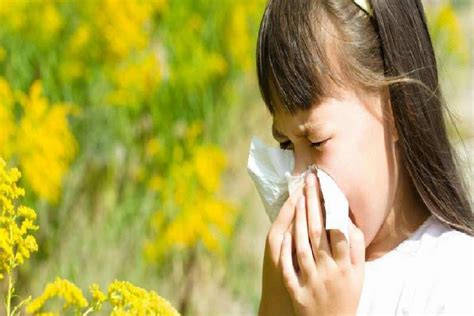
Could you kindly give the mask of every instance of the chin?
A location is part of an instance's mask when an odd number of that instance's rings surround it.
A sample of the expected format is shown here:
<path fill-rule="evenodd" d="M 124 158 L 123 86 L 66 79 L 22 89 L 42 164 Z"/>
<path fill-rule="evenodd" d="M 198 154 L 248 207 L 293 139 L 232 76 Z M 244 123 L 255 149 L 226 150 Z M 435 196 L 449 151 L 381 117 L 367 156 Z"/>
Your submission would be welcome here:
<path fill-rule="evenodd" d="M 376 231 L 373 235 L 372 231 L 368 231 L 363 222 L 361 223 L 358 222 L 354 213 L 350 207 L 349 208 L 349 217 L 352 222 L 357 228 L 361 230 L 364 236 L 365 245 L 366 249 L 374 239 L 376 234 Z"/>

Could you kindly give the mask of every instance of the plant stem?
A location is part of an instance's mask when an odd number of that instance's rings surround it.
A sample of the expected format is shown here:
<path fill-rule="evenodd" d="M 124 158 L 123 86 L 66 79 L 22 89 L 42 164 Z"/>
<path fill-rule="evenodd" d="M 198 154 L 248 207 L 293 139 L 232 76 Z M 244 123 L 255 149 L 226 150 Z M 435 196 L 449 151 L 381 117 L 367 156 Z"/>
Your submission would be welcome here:
<path fill-rule="evenodd" d="M 11 315 L 11 301 L 13 289 L 13 283 L 11 273 L 10 271 L 8 274 L 8 288 L 6 306 L 6 315 L 9 316 Z"/>
<path fill-rule="evenodd" d="M 192 294 L 194 282 L 194 278 L 195 270 L 197 267 L 198 262 L 197 261 L 197 248 L 193 247 L 187 261 L 185 269 L 186 280 L 185 281 L 185 287 L 184 292 L 179 305 L 179 310 L 182 315 L 187 315 Z"/>
<path fill-rule="evenodd" d="M 24 304 L 25 304 L 31 300 L 31 296 L 28 297 L 19 303 L 12 311 L 11 315 L 14 316 L 17 310 Z"/>

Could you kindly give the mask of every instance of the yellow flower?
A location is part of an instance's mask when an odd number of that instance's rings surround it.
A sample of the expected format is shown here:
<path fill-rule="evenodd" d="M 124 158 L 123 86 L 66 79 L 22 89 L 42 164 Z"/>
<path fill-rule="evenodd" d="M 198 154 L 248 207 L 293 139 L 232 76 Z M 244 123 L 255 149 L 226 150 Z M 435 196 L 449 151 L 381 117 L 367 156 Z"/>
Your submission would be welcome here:
<path fill-rule="evenodd" d="M 20 164 L 27 180 L 31 185 L 32 190 L 41 197 L 52 203 L 56 203 L 60 195 L 63 177 L 67 172 L 77 149 L 77 142 L 69 129 L 67 116 L 76 110 L 72 105 L 63 103 L 49 104 L 48 100 L 42 96 L 41 81 L 35 81 L 32 85 L 28 96 L 21 94 L 19 98 L 25 114 L 21 117 L 17 131 L 15 135 L 16 143 L 15 153 L 19 156 Z"/>
<path fill-rule="evenodd" d="M 71 59 L 63 61 L 59 66 L 59 73 L 62 79 L 67 82 L 70 81 L 83 77 L 84 77 L 87 72 L 87 70 L 86 66 L 80 59 L 76 58 L 71 58 Z"/>
<path fill-rule="evenodd" d="M 55 4 L 51 3 L 43 2 L 41 13 L 41 24 L 42 32 L 43 36 L 49 40 L 59 31 L 62 26 L 62 18 L 57 9 Z"/>
<path fill-rule="evenodd" d="M 230 24 L 228 30 L 228 45 L 231 53 L 233 57 L 240 65 L 246 71 L 250 70 L 252 63 L 251 55 L 250 51 L 252 46 L 251 45 L 251 40 L 249 34 L 247 22 L 248 13 L 245 4 L 239 3 L 235 5 L 234 9 L 230 18 Z"/>
<path fill-rule="evenodd" d="M 0 127 L 1 125 L 0 134 L 0 155 L 7 159 L 11 156 L 12 148 L 12 137 L 15 132 L 15 124 L 13 115 L 14 95 L 12 90 L 8 82 L 4 78 L 0 76 Z"/>
<path fill-rule="evenodd" d="M 27 307 L 27 313 L 35 313 L 41 310 L 44 306 L 47 301 L 55 297 L 61 297 L 65 302 L 63 308 L 73 308 L 79 310 L 89 305 L 82 292 L 76 285 L 67 280 L 57 277 L 55 281 L 51 283 L 47 284 L 43 293 L 38 297 L 29 303 Z"/>
<path fill-rule="evenodd" d="M 27 18 L 23 14 L 25 10 L 27 5 L 27 1 L 11 1 L 6 5 L 0 5 L 0 17 L 2 21 L 2 27 L 11 29 L 15 31 L 19 30 L 25 25 Z"/>
<path fill-rule="evenodd" d="M 135 59 L 119 66 L 112 72 L 111 77 L 112 82 L 115 84 L 115 89 L 109 94 L 108 99 L 112 105 L 136 106 L 151 96 L 155 92 L 160 82 L 160 69 L 157 58 L 153 53 L 149 53 L 143 57 Z"/>
<path fill-rule="evenodd" d="M 169 173 L 163 176 L 167 178 L 167 185 L 160 184 L 157 188 L 161 196 L 162 206 L 151 216 L 150 227 L 154 237 L 148 239 L 144 245 L 144 253 L 147 260 L 160 260 L 174 250 L 189 250 L 201 242 L 210 253 L 222 255 L 222 240 L 231 234 L 237 209 L 231 203 L 219 198 L 217 194 L 220 187 L 220 179 L 227 164 L 227 159 L 219 147 L 209 144 L 199 144 L 198 137 L 203 129 L 202 122 L 195 122 L 188 125 L 183 134 L 184 144 L 176 144 L 171 150 L 173 154 L 172 164 L 169 168 Z"/>
<path fill-rule="evenodd" d="M 426 8 L 427 14 L 428 24 L 430 31 L 430 35 L 434 38 L 434 42 L 439 48 L 440 52 L 451 58 L 456 58 L 463 63 L 467 63 L 469 59 L 469 53 L 468 44 L 459 19 L 453 6 L 450 1 L 442 1 L 441 4 L 434 6 L 429 6 Z"/>
<path fill-rule="evenodd" d="M 225 74 L 226 73 L 228 68 L 227 63 L 223 56 L 221 54 L 215 53 L 210 53 L 207 59 L 208 59 L 209 69 L 210 72 L 216 74 L 217 76 L 221 76 Z"/>
<path fill-rule="evenodd" d="M 2 20 L 2 27 L 3 27 L 14 32 L 20 32 L 33 40 L 41 44 L 45 44 L 49 43 L 56 38 L 63 25 L 62 17 L 61 16 L 57 9 L 57 1 L 51 0 L 33 0 L 25 1 L 20 0 L 18 1 L 7 1 L 8 5 L 0 5 L 0 20 Z M 4 0 L 2 4 L 6 3 Z"/>
<path fill-rule="evenodd" d="M 158 192 L 162 190 L 164 185 L 164 178 L 158 175 L 153 175 L 150 179 L 148 183 L 149 188 L 155 191 L 159 191 Z"/>
<path fill-rule="evenodd" d="M 152 157 L 160 154 L 162 145 L 159 139 L 155 138 L 152 138 L 146 143 L 145 148 L 145 155 L 148 157 Z"/>
<path fill-rule="evenodd" d="M 15 94 L 5 79 L 0 76 L 0 124 L 2 128 L 0 134 L 0 155 L 8 159 L 14 155 L 19 160 L 21 169 L 32 189 L 37 195 L 52 203 L 56 202 L 60 194 L 62 180 L 67 171 L 76 151 L 76 141 L 69 129 L 67 116 L 77 110 L 72 105 L 59 103 L 51 104 L 42 95 L 41 81 L 35 81 L 32 85 L 28 96 L 20 92 Z M 14 103 L 17 98 L 23 109 L 18 122 L 14 119 Z"/>
<path fill-rule="evenodd" d="M 106 43 L 107 50 L 112 57 L 118 60 L 125 58 L 134 50 L 138 51 L 146 47 L 149 41 L 149 35 L 146 28 L 146 24 L 160 5 L 158 2 L 156 4 L 149 1 L 133 1 L 111 0 L 106 0 L 99 2 L 92 1 L 91 4 L 95 4 L 95 15 L 93 18 L 97 26 L 97 30 Z"/>
<path fill-rule="evenodd" d="M 194 157 L 193 161 L 195 170 L 199 180 L 204 189 L 210 192 L 216 191 L 220 185 L 220 179 L 222 171 L 226 167 L 227 163 L 226 157 L 220 149 L 214 146 L 205 145 L 207 146 L 198 146 L 195 148 Z"/>
<path fill-rule="evenodd" d="M 22 205 L 16 206 L 14 201 L 24 196 L 25 192 L 23 188 L 16 186 L 22 174 L 15 168 L 8 170 L 5 168 L 6 164 L 4 160 L 0 157 L 0 254 L 0 279 L 2 279 L 4 271 L 9 275 L 13 269 L 24 262 L 24 260 L 29 258 L 31 253 L 38 250 L 38 246 L 34 237 L 29 234 L 39 228 L 35 224 L 36 218 L 36 214 L 34 210 Z"/>
<path fill-rule="evenodd" d="M 438 19 L 441 26 L 446 29 L 449 35 L 447 46 L 448 50 L 457 54 L 466 60 L 468 59 L 468 54 L 467 44 L 463 32 L 461 25 L 452 5 L 446 2 L 441 7 L 439 13 Z"/>
<path fill-rule="evenodd" d="M 174 316 L 178 316 L 179 314 L 167 300 L 163 298 L 153 291 L 147 291 L 126 281 L 115 281 L 109 285 L 108 292 L 109 301 L 113 309 L 111 315 L 149 315 Z"/>
<path fill-rule="evenodd" d="M 84 53 L 83 49 L 86 49 L 86 46 L 88 42 L 91 38 L 91 29 L 89 25 L 85 23 L 81 23 L 77 28 L 69 40 L 68 47 L 69 52 L 75 54 L 77 54 Z"/>
<path fill-rule="evenodd" d="M 193 121 L 186 130 L 185 132 L 185 136 L 187 144 L 191 144 L 191 145 L 196 143 L 199 136 L 203 133 L 204 127 L 203 122 L 197 121 Z"/>
<path fill-rule="evenodd" d="M 99 284 L 93 283 L 89 288 L 92 295 L 92 301 L 91 306 L 93 310 L 97 311 L 101 309 L 102 307 L 103 302 L 107 301 L 107 296 L 101 291 L 98 285 Z"/>

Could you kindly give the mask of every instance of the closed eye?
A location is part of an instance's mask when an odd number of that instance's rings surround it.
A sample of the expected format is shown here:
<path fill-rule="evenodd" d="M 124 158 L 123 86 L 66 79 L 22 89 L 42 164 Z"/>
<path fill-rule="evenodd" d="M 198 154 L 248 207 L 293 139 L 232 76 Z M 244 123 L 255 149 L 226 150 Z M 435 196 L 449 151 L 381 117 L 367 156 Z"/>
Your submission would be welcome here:
<path fill-rule="evenodd" d="M 289 145 L 293 144 L 290 142 L 292 141 L 288 141 L 280 143 L 280 148 L 284 150 L 292 150 L 289 147 Z"/>
<path fill-rule="evenodd" d="M 284 150 L 292 150 L 294 149 L 289 147 L 293 145 L 292 144 L 290 140 L 280 143 L 280 148 Z M 324 141 L 313 143 L 311 143 L 311 147 L 315 148 L 319 148 L 328 140 L 324 140 Z"/>

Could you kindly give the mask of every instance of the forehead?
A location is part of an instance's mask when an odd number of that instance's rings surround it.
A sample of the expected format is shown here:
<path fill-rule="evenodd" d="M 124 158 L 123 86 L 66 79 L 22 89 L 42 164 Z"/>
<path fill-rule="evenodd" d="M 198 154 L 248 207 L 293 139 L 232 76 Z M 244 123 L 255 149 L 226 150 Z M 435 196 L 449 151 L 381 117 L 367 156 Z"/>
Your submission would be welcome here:
<path fill-rule="evenodd" d="M 284 126 L 289 124 L 294 125 L 301 125 L 306 122 L 321 123 L 323 119 L 323 116 L 327 116 L 331 108 L 330 104 L 340 101 L 348 97 L 347 92 L 345 89 L 336 85 L 331 85 L 331 95 L 323 96 L 312 101 L 310 106 L 305 108 L 304 107 L 294 106 L 290 107 L 297 112 L 291 113 L 288 109 L 288 107 L 283 106 L 282 101 L 272 86 L 271 101 L 273 109 L 273 124 L 272 129 L 280 130 L 284 128 L 279 126 Z M 301 129 L 305 128 L 303 125 Z"/>
<path fill-rule="evenodd" d="M 353 126 L 364 124 L 365 120 L 369 117 L 383 123 L 384 115 L 390 115 L 390 113 L 384 113 L 385 109 L 379 96 L 361 96 L 352 91 L 347 91 L 334 98 L 327 98 L 322 103 L 314 104 L 307 110 L 299 110 L 294 114 L 285 111 L 281 108 L 277 110 L 273 116 L 272 133 L 275 138 L 287 138 L 293 135 L 296 137 L 305 137 L 312 133 L 315 134 L 338 127 L 348 130 Z"/>
<path fill-rule="evenodd" d="M 305 120 L 311 121 L 320 122 L 333 112 L 337 111 L 341 111 L 341 106 L 353 108 L 351 107 L 355 104 L 367 107 L 367 110 L 373 110 L 372 107 L 380 97 L 379 93 L 372 94 L 362 91 L 339 87 L 335 86 L 330 96 L 325 97 L 313 102 L 308 109 L 297 108 L 296 113 L 291 113 L 284 107 L 283 107 L 279 98 L 272 95 L 272 103 L 274 108 L 273 121 L 277 128 L 280 124 L 284 124 L 288 121 L 301 122 Z"/>
<path fill-rule="evenodd" d="M 351 115 L 356 117 L 360 107 L 355 105 L 361 103 L 354 94 L 346 91 L 341 93 L 334 97 L 329 97 L 318 103 L 313 103 L 309 109 L 305 110 L 299 110 L 293 114 L 287 111 L 279 103 L 273 115 L 272 133 L 275 138 L 285 138 L 291 135 L 298 137 L 305 137 L 312 133 L 317 135 L 321 130 L 326 130 L 332 126 L 339 125 L 343 126 L 348 123 L 344 119 Z"/>
<path fill-rule="evenodd" d="M 308 110 L 299 110 L 296 114 L 292 114 L 287 112 L 276 111 L 273 117 L 272 129 L 272 133 L 274 137 L 279 138 L 285 137 L 287 132 L 288 131 L 298 137 L 305 137 L 316 129 L 318 124 L 316 107 L 314 106 Z"/>

